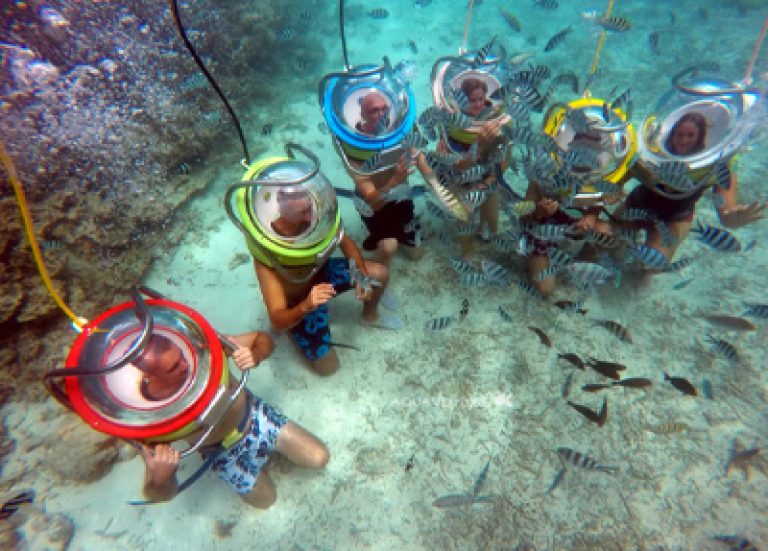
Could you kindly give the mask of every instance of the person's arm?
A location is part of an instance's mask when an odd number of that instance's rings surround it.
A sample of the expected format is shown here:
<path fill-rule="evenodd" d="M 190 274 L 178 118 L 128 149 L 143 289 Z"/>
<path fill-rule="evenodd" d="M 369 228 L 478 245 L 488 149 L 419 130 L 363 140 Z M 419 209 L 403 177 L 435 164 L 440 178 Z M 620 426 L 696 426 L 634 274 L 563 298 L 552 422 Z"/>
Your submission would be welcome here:
<path fill-rule="evenodd" d="M 345 257 L 350 260 L 354 260 L 357 267 L 364 276 L 369 276 L 367 269 L 360 250 L 352 239 L 345 233 L 342 238 L 339 247 Z"/>
<path fill-rule="evenodd" d="M 180 453 L 168 444 L 159 444 L 153 447 L 149 447 L 141 444 L 141 452 L 145 465 L 145 476 L 143 490 L 144 495 L 149 501 L 156 502 L 170 501 L 178 492 L 178 484 L 175 476 L 180 460 Z"/>
<path fill-rule="evenodd" d="M 404 155 L 398 162 L 387 181 L 382 187 L 378 188 L 375 185 L 373 179 L 370 175 L 364 175 L 352 174 L 356 189 L 361 196 L 371 207 L 375 211 L 379 210 L 387 202 L 386 194 L 393 188 L 406 181 L 408 176 L 412 171 L 406 164 Z"/>
<path fill-rule="evenodd" d="M 225 337 L 238 347 L 232 354 L 232 357 L 238 367 L 242 370 L 253 368 L 257 366 L 260 362 L 270 356 L 274 349 L 274 342 L 270 335 L 261 331 L 235 335 Z"/>
<path fill-rule="evenodd" d="M 768 204 L 764 202 L 755 201 L 749 205 L 741 205 L 737 203 L 738 187 L 738 182 L 734 170 L 730 170 L 730 176 L 731 178 L 729 188 L 724 189 L 717 185 L 715 193 L 719 195 L 722 199 L 722 203 L 717 207 L 718 216 L 720 221 L 724 226 L 732 228 L 737 228 L 754 222 L 764 217 L 763 212 Z"/>
<path fill-rule="evenodd" d="M 537 221 L 545 219 L 553 215 L 559 207 L 558 201 L 544 197 L 541 193 L 538 184 L 534 181 L 531 180 L 526 191 L 525 200 L 534 202 L 536 206 L 535 210 L 531 214 L 524 218 L 530 221 Z"/>
<path fill-rule="evenodd" d="M 274 270 L 267 267 L 254 260 L 255 268 L 260 287 L 272 326 L 279 331 L 286 331 L 298 325 L 305 316 L 311 311 L 330 300 L 336 293 L 332 285 L 328 283 L 319 284 L 312 287 L 309 294 L 298 304 L 290 309 L 287 305 L 287 301 L 283 285 Z"/>

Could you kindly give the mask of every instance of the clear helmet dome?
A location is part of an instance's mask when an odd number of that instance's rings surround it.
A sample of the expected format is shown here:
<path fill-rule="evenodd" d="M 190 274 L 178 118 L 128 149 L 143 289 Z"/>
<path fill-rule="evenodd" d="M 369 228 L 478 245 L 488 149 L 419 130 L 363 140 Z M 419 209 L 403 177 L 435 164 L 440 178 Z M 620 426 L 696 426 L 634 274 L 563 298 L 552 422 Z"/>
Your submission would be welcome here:
<path fill-rule="evenodd" d="M 652 114 L 648 116 L 641 131 L 639 147 L 640 158 L 647 163 L 656 165 L 665 161 L 685 161 L 692 170 L 708 166 L 719 160 L 729 158 L 752 139 L 757 130 L 765 127 L 765 99 L 759 92 L 717 77 L 695 76 L 683 80 L 676 78 L 674 87 L 660 98 Z M 680 137 L 686 128 L 697 135 L 688 145 Z"/>
<path fill-rule="evenodd" d="M 334 73 L 325 77 L 321 84 L 321 101 L 329 127 L 339 138 L 356 146 L 360 146 L 356 139 L 376 138 L 377 142 L 392 137 L 396 138 L 394 144 L 401 138 L 399 134 L 404 126 L 412 127 L 415 109 L 413 105 L 414 99 L 408 83 L 416 76 L 415 63 L 406 61 L 401 62 L 393 69 L 386 58 L 382 66 L 364 65 L 343 73 Z M 376 103 L 376 107 L 385 111 L 379 122 L 371 128 L 366 128 L 367 114 L 365 110 L 369 103 Z"/>
<path fill-rule="evenodd" d="M 252 191 L 249 207 L 251 217 L 257 228 L 272 241 L 289 248 L 305 248 L 314 246 L 326 239 L 330 233 L 334 231 L 338 207 L 335 192 L 332 185 L 325 176 L 309 163 L 297 160 L 286 160 L 269 165 L 257 175 L 259 183 Z M 286 185 L 278 185 L 282 181 L 286 181 Z M 263 184 L 270 181 L 270 185 Z"/>
<path fill-rule="evenodd" d="M 563 116 L 551 134 L 561 151 L 561 157 L 571 152 L 584 151 L 583 160 L 578 159 L 571 165 L 571 170 L 574 174 L 590 179 L 606 178 L 620 171 L 627 164 L 627 157 L 633 153 L 634 137 L 632 128 L 626 121 L 626 116 L 617 110 L 611 110 L 610 120 L 606 122 L 603 111 L 602 102 L 594 101 L 572 108 L 581 111 L 584 117 Z M 586 121 L 587 128 L 579 128 L 574 124 L 574 120 Z"/>

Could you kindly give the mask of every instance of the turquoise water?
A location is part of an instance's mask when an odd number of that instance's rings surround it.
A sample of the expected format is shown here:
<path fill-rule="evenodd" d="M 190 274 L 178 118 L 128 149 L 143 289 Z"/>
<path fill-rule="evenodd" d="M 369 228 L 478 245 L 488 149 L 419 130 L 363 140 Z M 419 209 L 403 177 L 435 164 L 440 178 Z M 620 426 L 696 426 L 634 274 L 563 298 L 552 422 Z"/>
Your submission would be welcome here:
<path fill-rule="evenodd" d="M 691 236 L 680 247 L 676 256 L 696 259 L 684 272 L 658 275 L 648 287 L 636 286 L 637 274 L 625 266 L 625 283 L 585 294 L 560 279 L 554 300 L 584 300 L 585 316 L 561 310 L 514 287 L 462 287 L 449 259 L 458 255 L 449 223 L 428 213 L 424 196 L 415 201 L 425 227 L 425 257 L 416 263 L 397 256 L 392 267 L 391 286 L 401 299 L 406 329 L 395 333 L 360 327 L 357 301 L 346 295 L 330 305 L 334 339 L 360 348 L 340 351 L 341 370 L 327 379 L 308 371 L 287 336 L 278 337 L 276 352 L 251 375 L 250 389 L 327 443 L 332 459 L 322 472 L 303 470 L 276 456 L 268 468 L 277 489 L 278 500 L 268 511 L 251 510 L 210 474 L 170 503 L 132 509 L 126 502 L 139 497 L 143 464 L 125 447 L 106 476 L 88 485 L 71 482 L 65 472 L 34 480 L 35 465 L 57 460 L 43 450 L 72 432 L 90 430 L 57 423 L 58 404 L 37 404 L 11 411 L 6 422 L 17 441 L 34 441 L 11 458 L 6 474 L 28 469 L 26 484 L 36 489 L 47 524 L 20 526 L 29 548 L 66 547 L 51 536 L 61 515 L 72 529 L 70 549 L 275 549 L 298 550 L 363 549 L 728 549 L 715 535 L 740 535 L 762 550 L 768 543 L 768 462 L 765 456 L 768 385 L 764 319 L 753 319 L 757 330 L 739 333 L 707 324 L 701 312 L 741 316 L 744 302 L 765 302 L 765 220 L 733 231 L 743 244 L 755 240 L 752 250 L 737 254 L 713 252 Z M 638 128 L 670 84 L 670 76 L 693 63 L 718 61 L 723 78 L 741 80 L 766 11 L 725 2 L 682 2 L 665 4 L 618 0 L 613 13 L 632 22 L 629 32 L 608 34 L 591 94 L 601 99 L 631 87 L 634 106 L 632 121 Z M 220 206 L 227 187 L 243 174 L 234 162 L 220 167 L 203 195 L 184 206 L 184 214 L 198 223 L 174 252 L 156 260 L 143 282 L 202 312 L 215 328 L 230 334 L 269 326 L 251 263 L 238 261 L 248 249 Z M 253 155 L 280 154 L 286 141 L 300 142 L 319 157 L 323 173 L 338 187 L 353 187 L 326 134 L 318 126 L 322 119 L 314 85 L 324 73 L 343 69 L 334 2 L 297 2 L 291 9 L 277 55 L 287 64 L 303 65 L 294 77 L 272 85 L 290 88 L 289 99 L 236 99 Z M 467 12 L 465 0 L 421 2 L 394 0 L 348 4 L 346 34 L 351 64 L 414 59 L 420 71 L 413 84 L 419 113 L 432 104 L 428 73 L 437 57 L 455 54 L 461 46 Z M 602 3 L 561 0 L 558 8 L 485 0 L 474 5 L 466 47 L 477 50 L 496 34 L 509 53 L 534 52 L 533 63 L 548 65 L 555 74 L 573 70 L 582 82 L 592 63 L 599 31 L 582 13 L 606 9 Z M 572 369 L 559 355 L 568 352 L 626 364 L 626 376 L 652 379 L 651 389 L 613 388 L 601 395 L 582 392 L 578 387 L 606 380 L 594 371 L 574 371 L 570 400 L 597 410 L 608 395 L 608 420 L 603 427 L 588 421 L 567 405 L 561 390 Z M 764 138 L 757 138 L 738 159 L 739 203 L 765 198 L 762 186 L 768 176 Z M 569 447 L 619 471 L 612 473 L 570 467 L 558 487 L 546 493 L 563 466 L 555 449 Z M 438 509 L 432 503 L 442 496 L 467 493 L 487 462 L 486 502 Z M 477 241 L 477 257 L 502 264 L 521 278 L 528 278 L 524 260 Z M 349 199 L 339 199 L 345 230 L 359 244 L 367 234 Z M 307 35 L 326 56 L 304 67 L 307 50 L 294 51 L 293 33 L 312 33 L 313 28 L 325 31 Z M 442 332 L 422 329 L 430 319 L 457 314 L 463 299 L 470 301 L 466 318 Z M 729 341 L 740 351 L 738 364 L 714 354 L 707 333 Z M 700 389 L 698 397 L 687 397 L 662 380 L 665 372 L 687 379 Z M 630 329 L 634 343 L 623 342 L 590 320 L 611 319 Z M 761 447 L 745 468 L 726 469 L 733 452 Z M 698 203 L 696 218 L 718 225 L 708 194 Z M 755 83 L 765 89 L 768 67 L 765 48 L 754 69 Z M 542 52 L 550 37 L 570 25 L 574 30 L 552 52 Z M 522 31 L 512 31 L 500 14 L 501 7 L 517 16 Z M 553 342 L 545 347 L 528 326 L 541 328 Z M 561 87 L 554 99 L 569 102 L 577 97 Z M 525 191 L 525 179 L 509 173 L 514 189 Z M 191 459 L 182 466 L 181 477 L 193 471 L 199 460 Z M 389 12 L 381 19 L 366 14 L 378 7 Z M 215 24 L 226 25 L 227 12 L 219 11 Z M 33 435 L 48 426 L 47 441 Z M 651 33 L 659 33 L 656 47 L 649 44 Z M 500 228 L 513 222 L 503 213 Z M 501 320 L 499 306 L 513 318 Z"/>

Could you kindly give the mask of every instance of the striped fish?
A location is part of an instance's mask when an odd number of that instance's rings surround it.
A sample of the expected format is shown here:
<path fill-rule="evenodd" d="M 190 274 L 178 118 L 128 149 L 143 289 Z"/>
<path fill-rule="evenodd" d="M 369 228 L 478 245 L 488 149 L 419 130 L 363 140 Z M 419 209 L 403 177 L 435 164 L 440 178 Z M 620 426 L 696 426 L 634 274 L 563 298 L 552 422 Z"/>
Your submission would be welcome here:
<path fill-rule="evenodd" d="M 502 306 L 499 306 L 498 309 L 500 315 L 503 321 L 510 322 L 510 323 L 514 321 L 514 319 L 507 311 L 506 312 Z"/>
<path fill-rule="evenodd" d="M 445 212 L 451 215 L 455 218 L 465 223 L 469 218 L 469 213 L 452 192 L 435 178 L 427 178 L 427 182 L 438 200 L 439 204 Z"/>
<path fill-rule="evenodd" d="M 612 101 L 610 105 L 610 109 L 613 110 L 622 106 L 623 105 L 628 105 L 631 101 L 631 88 L 628 88 Z"/>
<path fill-rule="evenodd" d="M 616 17 L 612 16 L 608 17 L 599 18 L 595 21 L 598 25 L 607 31 L 614 32 L 624 32 L 630 29 L 631 25 L 630 21 L 623 17 Z"/>
<path fill-rule="evenodd" d="M 371 172 L 377 170 L 381 165 L 381 152 L 377 152 L 366 160 L 362 166 L 361 169 L 362 172 Z"/>
<path fill-rule="evenodd" d="M 572 31 L 572 27 L 568 25 L 568 27 L 558 32 L 549 39 L 544 48 L 544 52 L 548 52 L 552 50 L 562 43 L 565 39 Z"/>
<path fill-rule="evenodd" d="M 499 235 L 494 235 L 491 240 L 492 244 L 498 249 L 503 252 L 514 252 L 516 245 L 516 241 Z"/>
<path fill-rule="evenodd" d="M 666 269 L 669 263 L 666 256 L 662 252 L 655 248 L 644 245 L 638 245 L 631 250 L 634 257 L 646 267 L 651 268 Z"/>
<path fill-rule="evenodd" d="M 479 503 L 493 503 L 495 499 L 491 496 L 476 496 L 472 494 L 453 494 L 440 497 L 433 501 L 432 506 L 438 508 L 450 508 Z"/>
<path fill-rule="evenodd" d="M 469 183 L 476 182 L 481 180 L 486 171 L 486 167 L 483 165 L 476 165 L 471 168 L 460 173 L 457 179 L 458 183 Z"/>
<path fill-rule="evenodd" d="M 452 316 L 443 316 L 441 317 L 433 318 L 426 323 L 425 328 L 432 331 L 437 331 L 445 329 L 451 325 L 457 319 Z"/>
<path fill-rule="evenodd" d="M 574 257 L 565 252 L 560 249 L 555 247 L 556 248 L 550 248 L 547 252 L 550 264 L 553 266 L 563 267 L 575 261 Z"/>
<path fill-rule="evenodd" d="M 374 212 L 368 203 L 361 197 L 356 193 L 352 197 L 352 202 L 356 209 L 362 216 L 367 218 L 372 216 Z"/>
<path fill-rule="evenodd" d="M 715 250 L 726 252 L 740 252 L 742 247 L 741 244 L 733 234 L 723 228 L 707 225 L 697 219 L 695 228 L 690 230 L 698 235 L 699 240 Z"/>
<path fill-rule="evenodd" d="M 578 76 L 574 72 L 570 71 L 566 71 L 565 73 L 558 74 L 552 81 L 552 86 L 568 85 L 574 94 L 578 94 L 579 89 Z"/>
<path fill-rule="evenodd" d="M 460 88 L 456 88 L 450 87 L 449 92 L 451 97 L 454 101 L 456 106 L 459 110 L 466 111 L 469 104 L 469 100 L 464 92 Z"/>
<path fill-rule="evenodd" d="M 666 271 L 678 272 L 689 266 L 693 262 L 693 258 L 687 257 L 672 262 L 667 265 Z"/>
<path fill-rule="evenodd" d="M 745 537 L 738 535 L 717 535 L 712 538 L 730 546 L 730 551 L 758 551 L 758 548 Z"/>
<path fill-rule="evenodd" d="M 478 189 L 476 190 L 469 191 L 461 193 L 461 197 L 464 202 L 470 205 L 474 208 L 478 207 L 484 203 L 488 197 L 488 190 L 483 190 Z"/>
<path fill-rule="evenodd" d="M 553 492 L 560 484 L 564 478 L 564 477 L 567 470 L 564 466 L 558 473 L 550 485 L 548 489 L 544 494 L 547 495 Z"/>
<path fill-rule="evenodd" d="M 556 265 L 552 265 L 547 268 L 540 271 L 533 275 L 533 281 L 542 281 L 554 277 L 557 273 L 560 270 L 561 266 Z"/>
<path fill-rule="evenodd" d="M 717 183 L 716 187 L 720 190 L 729 190 L 731 185 L 732 177 L 730 169 L 727 162 L 719 160 L 713 166 L 715 176 Z"/>
<path fill-rule="evenodd" d="M 478 496 L 485 484 L 487 477 L 490 465 L 490 460 L 488 460 L 484 467 L 479 474 L 474 484 L 472 492 L 473 496 Z"/>
<path fill-rule="evenodd" d="M 583 286 L 602 285 L 615 276 L 615 273 L 595 263 L 580 261 L 567 265 L 566 269 L 573 281 Z"/>
<path fill-rule="evenodd" d="M 656 219 L 656 216 L 648 210 L 644 209 L 636 208 L 626 209 L 622 214 L 621 219 L 628 221 L 651 221 Z"/>
<path fill-rule="evenodd" d="M 579 468 L 589 470 L 604 472 L 611 474 L 616 474 L 619 470 L 619 466 L 607 466 L 598 464 L 596 460 L 587 455 L 572 449 L 563 447 L 558 447 L 556 452 L 565 466 L 565 461 Z"/>
<path fill-rule="evenodd" d="M 674 245 L 677 241 L 674 235 L 669 227 L 665 222 L 660 219 L 655 219 L 653 222 L 655 227 L 659 233 L 661 237 L 662 241 L 662 245 L 666 247 L 670 247 Z"/>
<path fill-rule="evenodd" d="M 517 280 L 513 282 L 520 287 L 525 293 L 534 298 L 541 298 L 541 295 L 537 289 L 531 284 L 527 281 L 523 280 Z"/>
<path fill-rule="evenodd" d="M 481 261 L 481 268 L 483 272 L 489 280 L 497 282 L 502 282 L 506 283 L 510 281 L 512 276 L 510 271 L 502 266 L 494 262 L 486 260 Z"/>
<path fill-rule="evenodd" d="M 443 124 L 451 128 L 468 129 L 473 123 L 472 119 L 462 112 L 458 111 L 458 112 L 444 114 L 443 119 Z"/>
<path fill-rule="evenodd" d="M 450 261 L 453 268 L 458 274 L 462 275 L 476 272 L 476 269 L 469 263 L 463 260 L 457 259 L 452 258 Z"/>
<path fill-rule="evenodd" d="M 526 229 L 532 236 L 543 241 L 552 241 L 565 239 L 565 235 L 569 229 L 569 225 L 551 224 L 531 224 Z"/>
<path fill-rule="evenodd" d="M 744 302 L 746 309 L 742 315 L 747 316 L 754 317 L 762 319 L 768 319 L 768 304 Z"/>
<path fill-rule="evenodd" d="M 611 320 L 593 320 L 596 324 L 606 329 L 618 338 L 630 344 L 633 344 L 633 340 L 627 328 L 616 322 Z"/>
<path fill-rule="evenodd" d="M 496 39 L 496 35 L 494 35 L 491 40 L 480 49 L 476 54 L 473 62 L 473 66 L 477 66 L 484 63 L 490 53 L 494 43 Z"/>
<path fill-rule="evenodd" d="M 681 161 L 663 161 L 654 169 L 654 173 L 666 184 L 676 190 L 681 192 L 688 191 L 696 185 L 687 175 L 690 169 L 688 163 Z"/>
<path fill-rule="evenodd" d="M 460 284 L 465 287 L 477 287 L 485 285 L 488 283 L 488 279 L 486 275 L 482 273 L 474 272 L 462 274 L 460 278 Z"/>
<path fill-rule="evenodd" d="M 585 238 L 586 242 L 605 248 L 616 248 L 620 245 L 617 239 L 610 235 L 592 230 L 586 231 Z"/>
<path fill-rule="evenodd" d="M 713 345 L 716 352 L 728 360 L 739 361 L 739 354 L 735 347 L 727 341 L 708 334 L 706 337 L 707 341 Z"/>

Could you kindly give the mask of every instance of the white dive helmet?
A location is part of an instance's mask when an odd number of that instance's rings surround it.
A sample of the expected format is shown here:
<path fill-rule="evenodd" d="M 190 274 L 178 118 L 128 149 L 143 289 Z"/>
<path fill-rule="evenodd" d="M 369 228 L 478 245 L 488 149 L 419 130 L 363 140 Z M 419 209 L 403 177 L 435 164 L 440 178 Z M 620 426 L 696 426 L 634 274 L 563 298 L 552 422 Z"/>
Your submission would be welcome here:
<path fill-rule="evenodd" d="M 673 78 L 674 88 L 661 97 L 653 113 L 646 119 L 640 132 L 639 147 L 639 156 L 644 163 L 656 166 L 665 161 L 684 161 L 694 170 L 708 167 L 721 160 L 729 159 L 754 136 L 756 130 L 765 124 L 766 112 L 765 99 L 757 89 L 745 87 L 717 77 L 690 77 L 694 69 L 685 71 Z M 708 123 L 703 150 L 681 157 L 669 151 L 668 142 L 672 130 L 680 119 L 690 113 L 700 113 Z"/>

